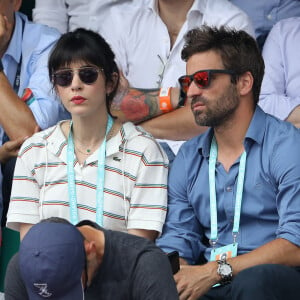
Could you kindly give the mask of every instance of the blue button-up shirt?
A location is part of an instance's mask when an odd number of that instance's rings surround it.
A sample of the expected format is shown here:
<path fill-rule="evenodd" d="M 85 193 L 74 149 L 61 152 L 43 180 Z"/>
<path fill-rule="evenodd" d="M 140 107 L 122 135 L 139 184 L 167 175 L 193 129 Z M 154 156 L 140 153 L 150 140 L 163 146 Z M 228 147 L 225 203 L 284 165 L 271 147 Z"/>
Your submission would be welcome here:
<path fill-rule="evenodd" d="M 243 0 L 229 0 L 234 4 L 239 7 L 247 13 L 252 21 L 255 28 L 255 33 L 256 37 L 264 36 L 268 34 L 271 29 L 279 20 L 287 18 L 296 16 L 300 16 L 300 0 L 265 0 L 261 1 L 259 0 L 255 1 Z"/>
<path fill-rule="evenodd" d="M 246 253 L 276 238 L 284 238 L 300 246 L 300 161 L 299 157 L 300 143 L 300 132 L 289 123 L 281 121 L 265 113 L 257 107 L 247 132 L 244 142 L 244 146 L 247 153 L 246 169 L 241 212 L 240 227 L 238 238 L 238 254 Z M 205 133 L 185 143 L 181 148 L 172 166 L 169 177 L 169 204 L 167 217 L 162 236 L 156 243 L 166 252 L 176 250 L 190 263 L 196 263 L 200 254 L 204 254 L 206 259 L 209 260 L 211 248 L 208 242 L 210 235 L 210 209 L 209 186 L 209 154 L 213 130 L 211 129 Z M 218 220 L 218 241 L 217 248 L 234 242 L 232 234 L 239 160 L 238 158 L 227 173 L 220 162 L 216 166 L 216 189 Z"/>

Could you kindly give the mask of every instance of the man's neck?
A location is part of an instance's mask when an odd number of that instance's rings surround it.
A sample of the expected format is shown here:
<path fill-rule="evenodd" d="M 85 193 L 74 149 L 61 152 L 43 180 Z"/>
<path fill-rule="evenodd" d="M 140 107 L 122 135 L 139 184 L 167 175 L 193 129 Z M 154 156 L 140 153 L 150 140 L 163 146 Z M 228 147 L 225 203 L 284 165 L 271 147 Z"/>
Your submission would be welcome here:
<path fill-rule="evenodd" d="M 218 146 L 218 160 L 224 167 L 227 172 L 239 156 L 243 153 L 244 149 L 244 140 L 255 110 L 250 108 L 242 112 L 244 113 L 236 113 L 233 118 L 221 126 L 214 128 L 214 133 Z"/>
<path fill-rule="evenodd" d="M 184 22 L 185 22 L 187 14 L 189 10 L 193 4 L 194 0 L 158 0 L 158 8 L 160 17 L 167 27 L 170 36 L 171 46 L 173 46 Z"/>

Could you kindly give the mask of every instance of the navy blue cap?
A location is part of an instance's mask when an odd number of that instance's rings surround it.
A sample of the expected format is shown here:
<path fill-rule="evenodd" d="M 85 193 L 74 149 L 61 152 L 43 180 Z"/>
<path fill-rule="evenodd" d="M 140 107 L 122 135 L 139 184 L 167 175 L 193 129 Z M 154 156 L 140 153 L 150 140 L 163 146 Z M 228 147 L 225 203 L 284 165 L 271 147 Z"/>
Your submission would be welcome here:
<path fill-rule="evenodd" d="M 63 300 L 80 300 L 84 299 L 84 295 L 81 277 L 85 267 L 86 254 L 85 253 L 83 238 L 81 234 L 73 225 L 60 223 L 47 222 L 43 222 L 35 225 L 30 229 L 21 242 L 19 252 L 19 258 L 20 272 L 25 285 L 30 300 L 50 299 Z"/>

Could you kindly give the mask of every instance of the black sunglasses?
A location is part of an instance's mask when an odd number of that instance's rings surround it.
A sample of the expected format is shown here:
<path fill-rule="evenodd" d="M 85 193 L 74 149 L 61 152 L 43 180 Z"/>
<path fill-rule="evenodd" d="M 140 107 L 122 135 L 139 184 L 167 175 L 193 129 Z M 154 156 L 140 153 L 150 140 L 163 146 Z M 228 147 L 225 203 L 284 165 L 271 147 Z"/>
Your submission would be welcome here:
<path fill-rule="evenodd" d="M 181 76 L 178 80 L 182 90 L 183 90 L 186 94 L 192 82 L 194 81 L 197 86 L 198 87 L 202 89 L 208 88 L 210 85 L 213 73 L 214 74 L 219 74 L 217 73 L 224 74 L 234 75 L 236 74 L 234 71 L 228 70 L 208 69 L 210 70 L 200 70 L 191 75 L 187 75 Z"/>
<path fill-rule="evenodd" d="M 54 85 L 58 85 L 62 87 L 66 87 L 70 85 L 71 85 L 73 79 L 74 73 L 75 72 L 77 72 L 81 81 L 85 84 L 91 85 L 92 84 L 97 80 L 98 76 L 99 73 L 104 70 L 91 66 L 87 66 L 85 67 L 70 69 L 62 69 L 55 72 L 52 76 L 52 81 Z"/>

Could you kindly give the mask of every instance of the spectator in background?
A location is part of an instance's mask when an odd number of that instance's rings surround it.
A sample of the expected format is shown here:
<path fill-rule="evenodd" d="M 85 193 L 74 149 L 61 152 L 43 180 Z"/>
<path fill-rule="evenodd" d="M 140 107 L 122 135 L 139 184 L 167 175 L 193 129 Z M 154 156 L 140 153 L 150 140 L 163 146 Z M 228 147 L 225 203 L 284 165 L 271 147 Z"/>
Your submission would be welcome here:
<path fill-rule="evenodd" d="M 47 75 L 47 64 L 49 52 L 53 45 L 60 35 L 58 31 L 45 26 L 29 22 L 26 16 L 18 12 L 22 2 L 21 0 L 4 0 L 0 2 L 0 97 L 1 101 L 0 120 L 0 147 L 8 138 L 19 143 L 13 147 L 13 153 L 9 156 L 15 156 L 16 152 L 16 147 L 20 146 L 24 139 L 32 134 L 37 128 L 44 129 L 55 124 L 68 115 L 64 110 L 60 103 L 51 91 L 51 86 L 50 81 Z M 2 182 L 1 169 L 0 171 L 0 186 Z M 0 205 L 0 216 L 1 214 L 1 203 Z M 7 147 L 6 151 L 11 148 Z"/>
<path fill-rule="evenodd" d="M 252 21 L 253 25 L 255 29 L 255 35 L 259 45 L 261 49 L 262 49 L 267 36 L 269 32 L 276 23 L 282 19 L 298 16 L 300 17 L 300 0 L 266 0 L 260 1 L 238 0 L 231 0 L 232 3 L 239 7 L 246 12 Z"/>
<path fill-rule="evenodd" d="M 30 227 L 45 217 L 62 216 L 74 224 L 83 219 L 94 220 L 105 228 L 128 232 L 154 240 L 162 230 L 167 208 L 167 184 L 168 162 L 167 157 L 153 138 L 145 131 L 129 122 L 122 124 L 110 116 L 110 104 L 118 85 L 118 72 L 113 53 L 106 41 L 95 32 L 81 28 L 61 36 L 50 55 L 49 62 L 49 76 L 52 80 L 54 88 L 66 109 L 70 112 L 72 119 L 59 122 L 56 126 L 40 132 L 27 139 L 21 148 L 16 165 L 9 209 L 7 217 L 7 227 L 20 231 L 21 239 Z"/>
<path fill-rule="evenodd" d="M 47 299 L 66 300 L 83 299 L 83 292 L 81 288 L 85 288 L 84 300 L 145 300 L 177 300 L 178 296 L 170 265 L 166 256 L 161 250 L 148 240 L 132 235 L 104 229 L 93 222 L 85 220 L 77 224 L 78 231 L 65 220 L 58 218 L 49 218 L 32 227 L 21 243 L 20 250 L 11 260 L 5 277 L 5 300 L 27 300 L 29 293 L 30 300 L 43 298 L 36 295 L 40 293 Z M 78 277 L 82 273 L 82 285 Z M 85 261 L 84 247 L 86 252 L 86 266 Z"/>
<path fill-rule="evenodd" d="M 269 113 L 283 120 L 289 121 L 299 128 L 300 126 L 300 61 L 299 57 L 300 39 L 300 16 L 279 21 L 272 29 L 267 39 L 263 49 L 263 55 L 265 63 L 265 73 L 262 85 L 259 104 L 265 112 Z"/>
<path fill-rule="evenodd" d="M 185 62 L 181 60 L 180 55 L 183 45 L 183 38 L 188 30 L 205 24 L 218 26 L 225 25 L 238 29 L 244 30 L 254 35 L 251 22 L 245 13 L 231 3 L 226 0 L 175 0 L 171 1 L 165 0 L 143 0 L 144 6 L 127 11 L 117 6 L 111 9 L 110 14 L 101 26 L 100 31 L 110 43 L 116 55 L 117 63 L 127 79 L 131 87 L 142 89 L 162 89 L 167 96 L 169 87 L 178 87 L 177 78 L 185 72 Z M 206 129 L 197 127 L 188 106 L 171 112 L 172 107 L 168 106 L 164 112 L 170 112 L 141 123 L 142 126 L 156 138 L 167 140 L 168 145 L 164 144 L 164 148 L 169 155 L 169 160 L 172 160 L 182 142 L 202 132 Z M 121 97 L 113 101 L 113 108 L 119 106 L 124 108 L 126 98 Z"/>
<path fill-rule="evenodd" d="M 35 7 L 33 10 L 33 22 L 44 24 L 58 29 L 62 33 L 75 30 L 76 28 L 83 27 L 95 31 L 99 31 L 99 27 L 104 21 L 110 8 L 114 6 L 119 6 L 126 11 L 130 8 L 141 4 L 143 0 L 88 0 L 90 1 L 82 0 L 53 0 L 49 1 L 41 0 L 35 0 Z"/>
<path fill-rule="evenodd" d="M 221 28 L 202 27 L 189 32 L 186 37 L 186 43 L 181 55 L 187 62 L 187 74 L 179 79 L 182 86 L 187 92 L 196 123 L 200 126 L 211 126 L 205 133 L 186 142 L 181 148 L 171 168 L 168 184 L 168 213 L 162 236 L 156 243 L 166 252 L 178 251 L 182 261 L 180 271 L 174 275 L 180 299 L 195 299 L 232 300 L 254 299 L 258 300 L 273 299 L 298 300 L 300 293 L 300 262 L 300 131 L 290 124 L 279 120 L 265 113 L 257 106 L 264 69 L 264 62 L 255 40 L 243 31 Z M 221 286 L 213 287 L 218 282 Z M 197 265 L 202 257 L 201 265 Z"/>

